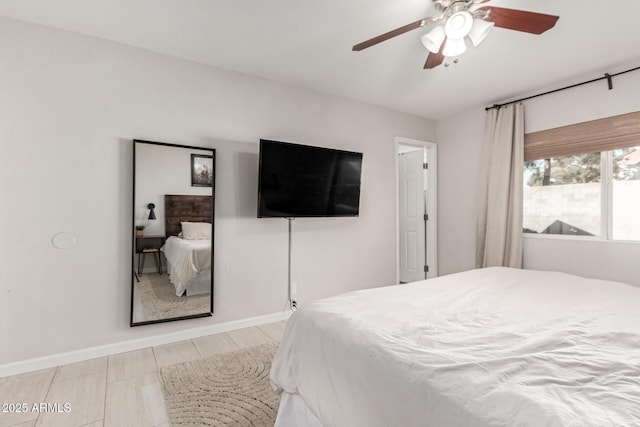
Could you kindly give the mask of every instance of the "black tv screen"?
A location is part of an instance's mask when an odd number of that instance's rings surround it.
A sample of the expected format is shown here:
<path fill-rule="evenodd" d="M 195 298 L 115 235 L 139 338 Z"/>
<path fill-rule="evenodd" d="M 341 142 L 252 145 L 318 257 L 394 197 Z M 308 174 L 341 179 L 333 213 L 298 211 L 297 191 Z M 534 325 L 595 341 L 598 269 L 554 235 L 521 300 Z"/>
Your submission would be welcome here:
<path fill-rule="evenodd" d="M 338 217 L 359 216 L 362 153 L 260 139 L 259 168 L 258 217 Z"/>

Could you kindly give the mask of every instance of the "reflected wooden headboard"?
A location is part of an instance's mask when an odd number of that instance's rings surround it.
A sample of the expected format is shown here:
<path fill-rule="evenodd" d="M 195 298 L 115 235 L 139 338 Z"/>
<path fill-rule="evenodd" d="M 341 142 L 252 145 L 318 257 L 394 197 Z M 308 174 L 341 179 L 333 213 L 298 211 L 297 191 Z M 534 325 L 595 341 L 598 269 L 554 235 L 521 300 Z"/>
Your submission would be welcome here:
<path fill-rule="evenodd" d="M 176 236 L 181 232 L 181 222 L 202 222 L 213 223 L 212 213 L 213 209 L 212 202 L 213 204 L 212 196 L 184 195 L 165 195 L 165 237 Z"/>

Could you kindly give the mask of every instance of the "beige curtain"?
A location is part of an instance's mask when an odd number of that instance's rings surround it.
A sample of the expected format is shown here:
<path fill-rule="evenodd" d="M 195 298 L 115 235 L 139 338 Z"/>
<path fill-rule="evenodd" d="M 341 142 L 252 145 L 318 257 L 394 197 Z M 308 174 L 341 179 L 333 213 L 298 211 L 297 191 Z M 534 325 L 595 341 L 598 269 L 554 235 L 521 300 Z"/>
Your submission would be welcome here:
<path fill-rule="evenodd" d="M 524 108 L 522 104 L 512 105 L 491 109 L 486 112 L 485 132 L 478 197 L 476 256 L 476 267 L 504 266 L 518 268 L 522 268 L 522 216 L 524 141 Z"/>

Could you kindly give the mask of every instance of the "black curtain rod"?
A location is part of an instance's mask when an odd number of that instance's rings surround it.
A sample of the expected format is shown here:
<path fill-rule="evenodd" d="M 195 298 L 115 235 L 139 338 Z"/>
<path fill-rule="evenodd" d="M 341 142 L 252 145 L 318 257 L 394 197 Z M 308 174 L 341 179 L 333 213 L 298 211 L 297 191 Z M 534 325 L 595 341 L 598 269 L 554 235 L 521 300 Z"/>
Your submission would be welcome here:
<path fill-rule="evenodd" d="M 496 108 L 500 108 L 504 106 L 516 103 L 534 98 L 569 89 L 602 80 L 608 80 L 608 84 L 609 90 L 613 89 L 612 81 L 612 77 L 613 77 L 633 71 L 640 70 L 640 66 L 635 68 L 629 69 L 624 71 L 613 74 L 605 73 L 604 77 L 601 77 L 586 81 L 546 92 L 530 96 L 516 100 L 500 104 L 494 104 L 493 106 L 485 108 L 485 111 Z"/>

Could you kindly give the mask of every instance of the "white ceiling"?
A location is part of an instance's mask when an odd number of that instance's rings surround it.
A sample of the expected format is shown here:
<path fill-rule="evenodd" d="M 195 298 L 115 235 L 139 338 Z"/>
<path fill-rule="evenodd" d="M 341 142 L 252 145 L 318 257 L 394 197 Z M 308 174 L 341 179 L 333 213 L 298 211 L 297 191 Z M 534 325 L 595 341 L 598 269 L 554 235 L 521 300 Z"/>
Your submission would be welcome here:
<path fill-rule="evenodd" d="M 495 28 L 482 45 L 468 50 L 454 66 L 422 70 L 427 54 L 419 39 L 429 28 L 415 30 L 360 52 L 351 52 L 352 45 L 436 12 L 430 0 L 73 0 L 0 0 L 0 15 L 86 34 L 218 67 L 237 71 L 326 93 L 350 98 L 434 119 L 447 118 L 472 106 L 485 106 L 556 85 L 618 71 L 629 65 L 640 66 L 640 0 L 613 0 L 598 2 L 591 0 L 494 0 L 487 4 L 561 16 L 555 28 L 539 36 Z"/>

